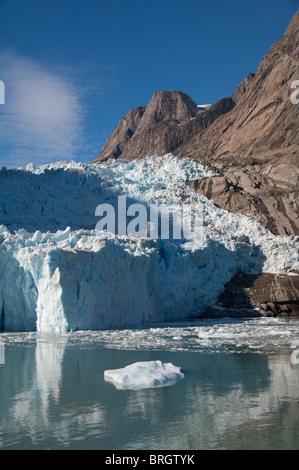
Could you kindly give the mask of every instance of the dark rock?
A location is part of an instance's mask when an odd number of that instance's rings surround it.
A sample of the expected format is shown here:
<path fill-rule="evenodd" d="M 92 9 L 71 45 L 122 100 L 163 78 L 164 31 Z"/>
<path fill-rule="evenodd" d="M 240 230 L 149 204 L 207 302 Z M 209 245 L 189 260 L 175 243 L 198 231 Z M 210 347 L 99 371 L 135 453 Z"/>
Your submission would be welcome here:
<path fill-rule="evenodd" d="M 205 317 L 220 317 L 227 316 L 242 317 L 247 316 L 251 317 L 256 316 L 272 316 L 295 317 L 299 316 L 299 273 L 284 274 L 260 273 L 262 274 L 240 274 L 234 277 L 230 282 L 226 284 L 224 293 L 220 295 L 216 305 L 208 308 L 203 315 Z"/>

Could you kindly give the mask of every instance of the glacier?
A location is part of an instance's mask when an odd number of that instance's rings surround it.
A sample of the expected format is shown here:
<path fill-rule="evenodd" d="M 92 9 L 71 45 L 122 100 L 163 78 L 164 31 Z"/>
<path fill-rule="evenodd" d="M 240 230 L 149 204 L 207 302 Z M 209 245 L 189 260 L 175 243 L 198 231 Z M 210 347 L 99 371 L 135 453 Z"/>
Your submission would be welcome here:
<path fill-rule="evenodd" d="M 265 272 L 285 273 L 298 269 L 298 237 L 282 237 L 274 235 L 256 221 L 244 216 L 235 215 L 219 208 L 215 204 L 186 185 L 186 181 L 215 174 L 199 163 L 168 154 L 134 161 L 116 160 L 93 164 L 61 162 L 36 167 L 31 164 L 23 168 L 9 169 L 3 168 L 0 172 L 0 319 L 0 331 L 31 331 L 60 333 L 69 331 L 119 328 L 163 322 L 179 321 L 198 317 L 205 308 L 215 302 L 227 283 L 238 272 L 254 273 Z M 126 195 L 129 201 L 141 203 L 147 207 L 151 204 L 201 204 L 204 222 L 204 236 L 193 241 L 138 238 L 134 239 L 124 236 L 111 236 L 106 232 L 96 233 L 95 228 L 98 219 L 95 215 L 95 208 L 103 202 L 116 207 L 119 195 Z"/>

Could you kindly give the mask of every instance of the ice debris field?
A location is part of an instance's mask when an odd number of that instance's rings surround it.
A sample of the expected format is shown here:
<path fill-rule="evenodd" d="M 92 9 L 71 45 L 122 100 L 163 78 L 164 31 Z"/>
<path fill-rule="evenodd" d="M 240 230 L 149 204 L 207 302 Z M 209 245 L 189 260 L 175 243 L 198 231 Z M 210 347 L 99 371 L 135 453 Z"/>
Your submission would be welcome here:
<path fill-rule="evenodd" d="M 276 237 L 256 221 L 224 211 L 186 185 L 186 181 L 214 174 L 200 164 L 167 154 L 163 157 L 153 156 L 141 161 L 110 161 L 90 165 L 73 162 L 62 162 L 35 167 L 29 164 L 26 168 L 1 169 L 0 177 L 0 331 L 32 331 L 61 333 L 69 331 L 117 328 L 161 322 L 172 322 L 198 317 L 206 306 L 216 301 L 224 286 L 237 272 L 255 273 L 260 272 L 287 272 L 298 268 L 298 237 Z M 183 240 L 135 239 L 125 236 L 110 237 L 106 232 L 96 234 L 95 229 L 98 219 L 94 214 L 98 204 L 107 203 L 116 207 L 119 195 L 126 195 L 130 203 L 155 204 L 201 204 L 204 224 L 203 237 L 194 241 L 192 246 Z"/>

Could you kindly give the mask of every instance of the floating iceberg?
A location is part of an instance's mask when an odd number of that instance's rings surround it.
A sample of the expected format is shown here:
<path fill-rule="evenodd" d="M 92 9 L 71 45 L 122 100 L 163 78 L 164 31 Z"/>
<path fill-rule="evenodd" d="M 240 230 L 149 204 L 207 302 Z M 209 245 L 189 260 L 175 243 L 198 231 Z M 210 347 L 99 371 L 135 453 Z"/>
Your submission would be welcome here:
<path fill-rule="evenodd" d="M 141 161 L 110 161 L 99 164 L 87 165 L 71 162 L 63 162 L 36 167 L 29 165 L 26 169 L 0 170 L 0 248 L 0 331 L 18 331 L 63 332 L 73 330 L 95 330 L 183 320 L 198 317 L 205 308 L 216 301 L 224 286 L 238 272 L 287 272 L 298 267 L 298 237 L 276 237 L 256 221 L 224 211 L 186 185 L 187 180 L 209 176 L 211 172 L 198 163 L 167 155 L 163 157 L 151 157 Z M 117 205 L 118 195 L 126 195 L 132 202 L 137 201 L 147 207 L 151 204 L 200 204 L 203 210 L 204 236 L 189 246 L 183 240 L 133 239 L 126 236 L 109 237 L 107 232 L 96 234 L 95 229 L 98 219 L 95 215 L 95 208 L 102 203 Z"/>
<path fill-rule="evenodd" d="M 159 360 L 155 361 L 137 362 L 120 369 L 110 370 L 106 370 L 104 373 L 104 379 L 108 382 L 112 382 L 118 390 L 139 390 L 149 388 L 163 387 L 172 385 L 176 382 L 184 377 L 184 375 L 179 368 L 171 363 L 163 363 Z"/>

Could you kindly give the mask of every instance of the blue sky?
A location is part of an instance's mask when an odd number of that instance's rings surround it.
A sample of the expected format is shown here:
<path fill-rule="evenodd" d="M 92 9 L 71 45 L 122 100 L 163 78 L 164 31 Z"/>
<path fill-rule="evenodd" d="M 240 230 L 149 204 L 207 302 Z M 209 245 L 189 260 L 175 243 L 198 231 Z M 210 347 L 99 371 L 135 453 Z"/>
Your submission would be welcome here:
<path fill-rule="evenodd" d="M 207 104 L 229 95 L 249 72 L 255 72 L 261 59 L 275 41 L 281 37 L 299 6 L 299 0 L 220 1 L 182 0 L 0 0 L 0 79 L 5 85 L 5 104 L 0 106 L 0 166 L 23 166 L 31 162 L 38 164 L 61 160 L 92 161 L 119 120 L 130 108 L 147 104 L 156 90 L 180 90 L 190 95 L 197 104 Z"/>

